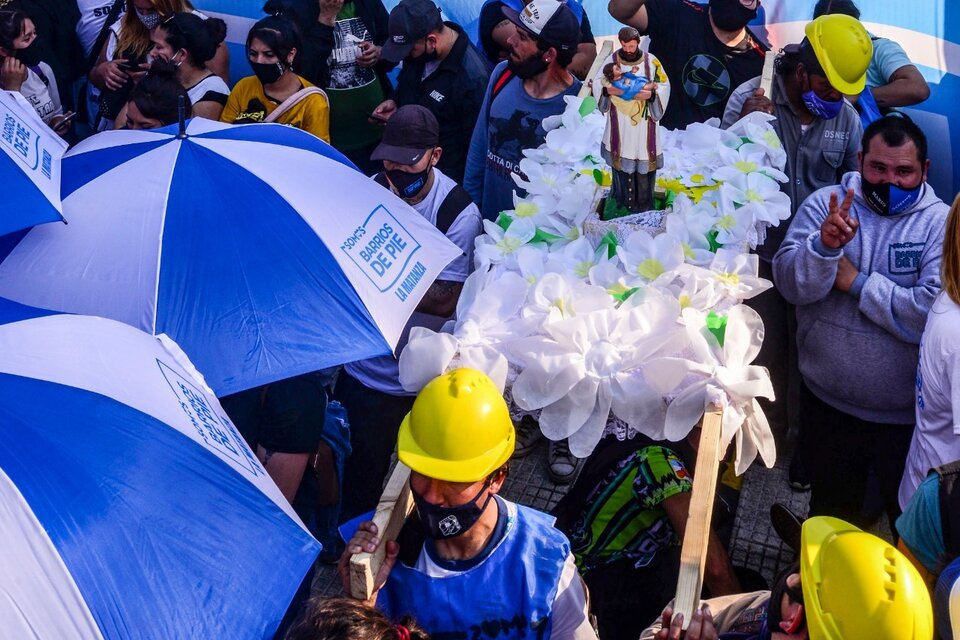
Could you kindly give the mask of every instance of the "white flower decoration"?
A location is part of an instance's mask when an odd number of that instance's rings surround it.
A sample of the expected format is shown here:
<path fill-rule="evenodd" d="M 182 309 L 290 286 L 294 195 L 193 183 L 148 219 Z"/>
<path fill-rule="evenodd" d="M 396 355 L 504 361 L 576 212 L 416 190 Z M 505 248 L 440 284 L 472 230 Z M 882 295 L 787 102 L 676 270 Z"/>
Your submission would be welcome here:
<path fill-rule="evenodd" d="M 658 283 L 669 282 L 673 276 L 673 270 L 685 260 L 682 246 L 674 237 L 664 234 L 654 237 L 642 230 L 632 232 L 621 245 L 617 246 L 617 254 L 623 264 L 627 275 L 638 279 L 640 283 Z"/>

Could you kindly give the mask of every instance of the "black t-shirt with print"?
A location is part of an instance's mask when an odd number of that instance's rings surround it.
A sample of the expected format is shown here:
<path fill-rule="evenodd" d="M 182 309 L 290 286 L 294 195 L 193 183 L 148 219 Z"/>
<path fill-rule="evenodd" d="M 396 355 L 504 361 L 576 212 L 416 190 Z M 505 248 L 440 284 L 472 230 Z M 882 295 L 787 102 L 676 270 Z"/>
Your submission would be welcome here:
<path fill-rule="evenodd" d="M 766 46 L 748 31 L 747 37 L 735 47 L 728 47 L 718 40 L 712 29 L 706 4 L 698 4 L 685 0 L 647 0 L 646 6 L 648 17 L 647 33 L 650 37 L 650 50 L 661 62 L 671 82 L 671 94 L 666 112 L 660 124 L 670 129 L 682 128 L 693 122 L 702 122 L 713 117 L 722 118 L 726 104 L 733 90 L 746 81 L 761 75 Z"/>

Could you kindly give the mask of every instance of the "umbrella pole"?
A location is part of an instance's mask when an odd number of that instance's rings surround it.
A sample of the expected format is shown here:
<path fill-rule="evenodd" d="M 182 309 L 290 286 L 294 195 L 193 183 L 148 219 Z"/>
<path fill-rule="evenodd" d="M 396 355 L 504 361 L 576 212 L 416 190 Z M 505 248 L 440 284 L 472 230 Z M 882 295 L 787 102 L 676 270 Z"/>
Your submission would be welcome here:
<path fill-rule="evenodd" d="M 185 99 L 183 95 L 179 95 L 178 100 L 179 132 L 177 136 L 178 139 L 183 139 L 187 137 L 185 130 Z"/>

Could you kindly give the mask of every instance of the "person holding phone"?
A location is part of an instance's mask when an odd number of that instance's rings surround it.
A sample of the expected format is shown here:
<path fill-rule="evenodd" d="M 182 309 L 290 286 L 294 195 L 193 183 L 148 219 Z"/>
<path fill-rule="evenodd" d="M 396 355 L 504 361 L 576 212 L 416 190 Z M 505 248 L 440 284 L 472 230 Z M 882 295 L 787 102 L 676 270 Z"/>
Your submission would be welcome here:
<path fill-rule="evenodd" d="M 6 90 L 18 92 L 28 100 L 45 123 L 60 135 L 64 135 L 69 129 L 73 113 L 64 114 L 61 103 L 56 79 L 50 66 L 37 58 L 35 42 L 37 37 L 35 25 L 25 12 L 18 10 L 0 10 L 0 87 Z"/>

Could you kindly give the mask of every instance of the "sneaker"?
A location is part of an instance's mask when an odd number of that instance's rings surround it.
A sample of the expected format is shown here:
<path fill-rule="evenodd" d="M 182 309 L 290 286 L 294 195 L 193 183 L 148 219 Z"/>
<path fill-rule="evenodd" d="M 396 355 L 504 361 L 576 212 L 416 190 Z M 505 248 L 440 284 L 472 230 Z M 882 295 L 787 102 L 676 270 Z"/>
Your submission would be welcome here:
<path fill-rule="evenodd" d="M 788 471 L 789 483 L 792 489 L 796 491 L 805 492 L 810 490 L 811 486 L 809 473 L 802 459 L 802 456 L 795 452 Z"/>
<path fill-rule="evenodd" d="M 775 503 L 771 505 L 769 514 L 771 523 L 776 532 L 786 545 L 796 552 L 800 551 L 801 530 L 803 520 L 782 503 Z"/>
<path fill-rule="evenodd" d="M 580 460 L 570 452 L 567 439 L 549 443 L 548 452 L 548 474 L 552 481 L 557 484 L 569 484 L 573 479 L 579 466 Z"/>
<path fill-rule="evenodd" d="M 516 433 L 515 450 L 512 457 L 516 459 L 522 458 L 530 454 L 544 438 L 538 422 L 531 415 L 526 415 L 521 418 L 520 422 L 516 427 Z"/>

